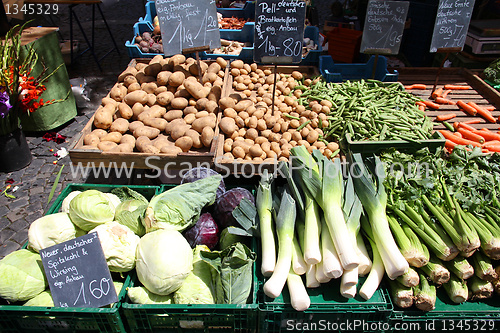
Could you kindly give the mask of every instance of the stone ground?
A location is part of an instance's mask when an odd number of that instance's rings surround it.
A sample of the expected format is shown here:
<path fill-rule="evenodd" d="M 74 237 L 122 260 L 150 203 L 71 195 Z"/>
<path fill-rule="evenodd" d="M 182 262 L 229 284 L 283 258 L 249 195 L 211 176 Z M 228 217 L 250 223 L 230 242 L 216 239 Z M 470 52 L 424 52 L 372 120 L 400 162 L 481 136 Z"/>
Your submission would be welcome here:
<path fill-rule="evenodd" d="M 100 101 L 109 91 L 115 82 L 118 74 L 125 69 L 130 60 L 124 43 L 133 37 L 133 24 L 145 15 L 144 4 L 141 0 L 103 0 L 101 7 L 119 48 L 120 54 L 115 51 L 101 61 L 102 72 L 88 52 L 71 65 L 67 66 L 70 78 L 85 78 L 90 89 L 90 100 L 85 107 L 79 109 L 76 118 L 54 131 L 67 137 L 66 142 L 61 144 L 45 141 L 42 137 L 44 133 L 26 133 L 33 159 L 30 165 L 21 170 L 9 173 L 0 173 L 0 190 L 4 191 L 7 179 L 12 179 L 19 189 L 14 192 L 7 192 L 17 197 L 13 199 L 1 194 L 0 199 L 0 259 L 11 252 L 18 249 L 27 241 L 29 224 L 44 215 L 59 193 L 70 183 L 129 184 L 129 179 L 116 177 L 106 178 L 101 176 L 72 174 L 71 162 L 69 156 L 63 158 L 54 163 L 57 159 L 50 150 L 65 148 L 69 150 L 71 141 L 78 135 L 94 113 Z M 113 45 L 97 11 L 96 13 L 96 51 L 100 57 L 108 51 Z M 60 5 L 58 15 L 52 15 L 52 19 L 59 27 L 64 39 L 69 39 L 69 10 L 67 5 Z M 79 5 L 74 9 L 79 17 L 85 30 L 91 32 L 91 6 Z M 58 172 L 64 166 L 53 200 L 47 204 L 48 198 Z M 35 24 L 45 26 L 54 26 L 46 17 L 34 16 Z M 77 27 L 74 23 L 75 39 L 84 41 Z"/>

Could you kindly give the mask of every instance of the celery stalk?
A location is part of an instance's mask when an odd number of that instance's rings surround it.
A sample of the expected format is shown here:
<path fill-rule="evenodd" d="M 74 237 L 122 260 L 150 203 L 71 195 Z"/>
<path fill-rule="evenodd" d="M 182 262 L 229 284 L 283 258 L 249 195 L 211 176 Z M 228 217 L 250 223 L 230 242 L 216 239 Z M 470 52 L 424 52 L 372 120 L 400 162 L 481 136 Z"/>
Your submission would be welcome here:
<path fill-rule="evenodd" d="M 465 279 L 464 280 L 468 279 L 474 275 L 474 269 L 472 266 L 465 258 L 461 257 L 458 257 L 453 260 L 448 262 L 444 263 L 450 272 L 456 275 L 461 279 Z"/>
<path fill-rule="evenodd" d="M 445 283 L 443 286 L 451 301 L 458 304 L 465 302 L 468 298 L 468 289 L 467 285 L 464 280 L 459 279 L 456 275 L 452 274 L 451 273 L 451 277 L 448 283 Z"/>
<path fill-rule="evenodd" d="M 467 285 L 469 290 L 469 299 L 474 300 L 472 301 L 490 298 L 493 296 L 494 286 L 491 282 L 485 281 L 474 275 L 467 281 Z"/>
<path fill-rule="evenodd" d="M 442 263 L 438 258 L 431 257 L 428 264 L 425 266 L 421 267 L 421 269 L 430 279 L 434 283 L 438 285 L 445 284 L 449 281 L 450 277 L 450 272 Z"/>
<path fill-rule="evenodd" d="M 419 275 L 416 270 L 410 267 L 406 273 L 396 278 L 396 281 L 407 287 L 414 287 L 418 285 L 419 283 Z"/>
<path fill-rule="evenodd" d="M 421 267 L 428 263 L 429 258 L 429 254 L 423 251 L 423 246 L 419 241 L 417 236 L 413 234 L 415 238 L 410 239 L 404 229 L 394 217 L 389 215 L 387 218 L 392 232 L 395 238 L 399 248 L 402 254 L 411 266 L 416 267 Z M 410 228 L 405 225 L 408 233 L 412 232 Z"/>
<path fill-rule="evenodd" d="M 396 280 L 392 280 L 388 279 L 387 283 L 388 282 L 390 294 L 392 300 L 395 305 L 401 308 L 408 308 L 412 306 L 414 302 L 414 297 L 413 288 L 404 286 Z"/>
<path fill-rule="evenodd" d="M 435 308 L 436 296 L 436 286 L 429 284 L 427 279 L 423 274 L 419 274 L 420 278 L 420 284 L 414 287 L 413 288 L 415 299 L 415 304 L 417 308 L 423 311 L 430 311 Z"/>
<path fill-rule="evenodd" d="M 488 281 L 495 281 L 498 277 L 497 273 L 493 266 L 489 257 L 483 255 L 481 251 L 477 251 L 471 258 L 471 263 L 474 269 L 475 275 L 483 280 Z"/>

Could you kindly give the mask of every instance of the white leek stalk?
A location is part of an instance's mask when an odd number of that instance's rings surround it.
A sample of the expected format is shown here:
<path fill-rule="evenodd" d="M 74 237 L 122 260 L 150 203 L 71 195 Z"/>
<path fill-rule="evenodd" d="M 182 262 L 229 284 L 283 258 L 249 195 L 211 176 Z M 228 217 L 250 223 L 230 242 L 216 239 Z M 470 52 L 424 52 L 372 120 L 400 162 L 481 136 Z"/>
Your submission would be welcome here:
<path fill-rule="evenodd" d="M 304 251 L 304 259 L 306 263 L 310 265 L 317 264 L 322 260 L 319 242 L 321 230 L 321 226 L 320 209 L 318 205 L 310 195 L 306 191 L 305 200 L 305 220 Z"/>
<path fill-rule="evenodd" d="M 351 270 L 344 270 L 343 274 L 341 278 L 341 285 L 345 285 L 346 287 L 348 286 L 357 285 L 358 281 L 358 270 L 359 269 L 355 268 Z"/>
<path fill-rule="evenodd" d="M 316 279 L 316 265 L 308 265 L 308 268 L 305 275 L 306 275 L 306 284 L 307 288 L 316 288 L 320 286 L 320 282 Z"/>
<path fill-rule="evenodd" d="M 341 284 L 340 287 L 340 291 L 341 295 L 345 298 L 351 298 L 355 297 L 356 293 L 357 293 L 357 289 L 356 285 L 347 286 L 343 284 Z"/>
<path fill-rule="evenodd" d="M 291 269 L 287 278 L 287 284 L 290 296 L 290 301 L 293 308 L 297 311 L 304 311 L 308 309 L 310 305 L 310 299 L 301 277 L 293 272 Z"/>
<path fill-rule="evenodd" d="M 274 228 L 272 218 L 272 195 L 271 186 L 273 178 L 272 174 L 269 174 L 267 170 L 264 170 L 258 188 L 256 198 L 256 205 L 258 212 L 262 251 L 261 260 L 262 260 L 261 269 L 262 275 L 269 278 L 274 270 L 276 262 L 276 254 Z"/>
<path fill-rule="evenodd" d="M 319 283 L 327 283 L 332 279 L 329 277 L 325 274 L 323 266 L 323 262 L 319 262 L 321 263 L 316 264 L 316 278 Z"/>
<path fill-rule="evenodd" d="M 372 262 L 369 256 L 364 242 L 361 233 L 357 233 L 359 234 L 356 237 L 356 243 L 359 253 L 358 251 L 358 256 L 360 260 L 360 263 L 358 267 L 358 272 L 359 276 L 366 276 L 370 271 L 372 266 Z"/>
<path fill-rule="evenodd" d="M 322 219 L 323 226 L 321 234 L 322 258 L 323 268 L 325 275 L 329 277 L 334 279 L 338 278 L 343 275 L 343 270 L 339 259 L 337 254 L 329 231 L 326 226 L 326 222 Z"/>
<path fill-rule="evenodd" d="M 370 239 L 369 239 L 372 249 L 373 257 L 372 264 L 372 268 L 368 276 L 362 286 L 358 294 L 366 300 L 369 300 L 373 295 L 379 286 L 381 282 L 384 275 L 384 264 L 378 250 L 376 243 Z"/>
<path fill-rule="evenodd" d="M 295 274 L 300 275 L 301 275 L 305 274 L 307 269 L 307 265 L 304 260 L 303 257 L 302 253 L 297 237 L 294 237 L 293 241 L 292 264 L 292 268 Z"/>

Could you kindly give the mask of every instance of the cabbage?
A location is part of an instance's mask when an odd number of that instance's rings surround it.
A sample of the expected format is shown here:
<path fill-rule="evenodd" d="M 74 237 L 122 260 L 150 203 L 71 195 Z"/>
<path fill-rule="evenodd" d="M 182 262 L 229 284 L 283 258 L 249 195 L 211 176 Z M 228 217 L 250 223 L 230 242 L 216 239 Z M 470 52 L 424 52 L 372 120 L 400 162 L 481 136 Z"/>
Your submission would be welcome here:
<path fill-rule="evenodd" d="M 115 213 L 115 208 L 114 204 L 105 193 L 95 190 L 86 190 L 73 198 L 70 203 L 69 215 L 73 223 L 84 231 L 88 231 L 101 224 L 113 221 Z"/>
<path fill-rule="evenodd" d="M 136 266 L 137 276 L 140 282 L 151 292 L 160 295 L 168 295 L 178 290 L 193 268 L 192 264 L 193 260 L 193 252 L 188 242 L 178 231 L 170 229 L 164 229 L 148 233 L 141 238 L 137 247 L 136 260 Z"/>
<path fill-rule="evenodd" d="M 63 212 L 69 213 L 69 206 L 72 199 L 77 195 L 81 193 L 81 191 L 72 191 L 66 196 L 62 203 L 61 210 Z"/>
<path fill-rule="evenodd" d="M 50 290 L 46 290 L 44 291 L 33 298 L 27 301 L 24 305 L 25 306 L 33 306 L 50 307 L 54 307 L 54 304 L 52 296 Z"/>
<path fill-rule="evenodd" d="M 147 206 L 147 202 L 143 202 L 139 200 L 135 199 L 132 199 L 121 202 L 117 207 L 115 213 L 115 220 L 120 223 L 128 227 L 137 235 L 141 237 L 145 234 L 145 229 L 142 223 L 142 216 L 143 216 Z"/>
<path fill-rule="evenodd" d="M 77 229 L 70 219 L 67 213 L 62 212 L 41 217 L 34 221 L 29 227 L 28 234 L 29 247 L 37 252 L 43 249 L 75 238 L 77 234 Z"/>
<path fill-rule="evenodd" d="M 140 286 L 141 287 L 131 287 L 127 288 L 127 294 L 131 302 L 135 304 L 172 304 L 173 300 L 172 295 L 157 295 L 151 292 L 145 288 Z"/>
<path fill-rule="evenodd" d="M 175 304 L 216 304 L 212 290 L 214 286 L 212 279 L 212 274 L 214 274 L 210 265 L 203 261 L 200 256 L 200 251 L 210 251 L 206 245 L 197 245 L 194 250 L 193 266 L 193 270 L 185 280 L 181 287 L 175 292 L 173 297 Z"/>
<path fill-rule="evenodd" d="M 217 190 L 220 184 L 222 177 L 219 175 L 215 175 L 189 183 L 185 183 L 154 197 L 150 202 L 146 210 L 144 222 L 146 229 L 146 233 L 158 229 L 172 229 L 182 231 L 194 225 L 198 220 L 203 207 L 213 204 L 215 200 Z"/>
<path fill-rule="evenodd" d="M 39 254 L 26 249 L 20 249 L 9 254 L 0 261 L 0 297 L 12 302 L 29 300 L 44 291 L 48 285 L 43 269 L 41 258 Z"/>
<path fill-rule="evenodd" d="M 116 208 L 121 202 L 120 198 L 116 195 L 112 193 L 104 193 L 108 198 L 110 202 L 114 207 L 116 210 Z"/>
<path fill-rule="evenodd" d="M 135 257 L 136 251 L 140 238 L 127 227 L 115 221 L 96 226 L 97 227 L 88 232 L 97 232 L 110 271 L 117 272 L 126 272 L 132 270 L 135 265 Z"/>

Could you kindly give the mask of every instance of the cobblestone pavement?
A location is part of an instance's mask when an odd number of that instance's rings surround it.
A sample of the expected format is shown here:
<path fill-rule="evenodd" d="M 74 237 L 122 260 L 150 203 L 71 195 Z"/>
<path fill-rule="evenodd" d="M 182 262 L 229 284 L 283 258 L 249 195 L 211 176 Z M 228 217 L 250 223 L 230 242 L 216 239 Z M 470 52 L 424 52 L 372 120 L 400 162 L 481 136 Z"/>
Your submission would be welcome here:
<path fill-rule="evenodd" d="M 118 45 L 120 53 L 114 52 L 105 57 L 101 63 L 103 70 L 99 70 L 93 58 L 87 52 L 72 65 L 67 66 L 70 78 L 84 77 L 91 91 L 90 100 L 84 108 L 79 108 L 77 116 L 71 121 L 53 131 L 68 137 L 63 145 L 45 141 L 42 137 L 45 133 L 26 133 L 33 159 L 30 165 L 21 170 L 9 173 L 0 173 L 0 189 L 4 191 L 7 179 L 12 179 L 19 188 L 16 192 L 10 193 L 17 198 L 9 198 L 2 194 L 0 198 L 0 259 L 11 252 L 20 248 L 27 241 L 29 223 L 42 216 L 54 201 L 60 191 L 69 183 L 129 184 L 129 179 L 112 177 L 107 179 L 90 175 L 72 174 L 71 162 L 69 156 L 63 158 L 54 163 L 57 159 L 50 150 L 69 149 L 70 143 L 80 132 L 92 116 L 101 100 L 109 91 L 115 82 L 118 74 L 125 69 L 130 59 L 124 44 L 133 37 L 133 24 L 145 15 L 144 4 L 141 0 L 103 0 L 101 7 Z M 97 11 L 96 13 L 96 51 L 100 57 L 108 51 L 113 45 Z M 58 14 L 52 17 L 64 38 L 69 40 L 69 10 L 67 6 L 60 5 Z M 74 8 L 86 32 L 91 30 L 91 6 L 79 5 Z M 64 166 L 52 203 L 46 203 L 58 172 Z M 36 25 L 53 26 L 45 17 L 33 17 Z M 75 40 L 84 41 L 75 24 Z"/>

